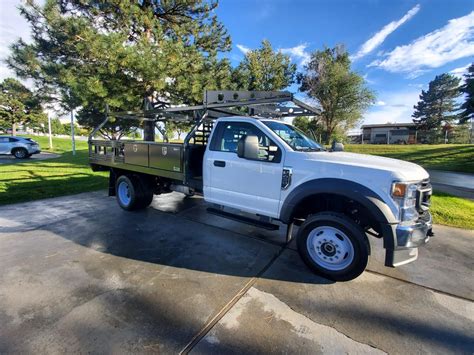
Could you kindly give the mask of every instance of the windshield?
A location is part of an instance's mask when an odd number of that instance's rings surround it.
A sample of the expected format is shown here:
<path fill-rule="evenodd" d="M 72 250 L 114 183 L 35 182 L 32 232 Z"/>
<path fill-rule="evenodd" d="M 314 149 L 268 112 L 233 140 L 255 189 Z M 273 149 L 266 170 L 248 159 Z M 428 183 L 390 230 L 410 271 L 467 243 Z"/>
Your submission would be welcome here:
<path fill-rule="evenodd" d="M 325 150 L 322 146 L 306 136 L 303 132 L 292 126 L 288 124 L 282 122 L 276 121 L 262 121 L 267 126 L 274 132 L 292 148 L 298 151 L 318 151 Z"/>

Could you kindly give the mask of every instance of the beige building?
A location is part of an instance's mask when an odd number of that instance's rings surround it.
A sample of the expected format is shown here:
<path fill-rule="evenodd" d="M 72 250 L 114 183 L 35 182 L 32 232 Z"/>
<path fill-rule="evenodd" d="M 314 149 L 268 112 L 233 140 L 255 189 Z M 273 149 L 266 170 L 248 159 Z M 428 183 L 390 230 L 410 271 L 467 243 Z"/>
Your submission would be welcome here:
<path fill-rule="evenodd" d="M 362 144 L 416 144 L 416 125 L 413 123 L 387 123 L 389 124 L 384 124 L 362 125 Z"/>

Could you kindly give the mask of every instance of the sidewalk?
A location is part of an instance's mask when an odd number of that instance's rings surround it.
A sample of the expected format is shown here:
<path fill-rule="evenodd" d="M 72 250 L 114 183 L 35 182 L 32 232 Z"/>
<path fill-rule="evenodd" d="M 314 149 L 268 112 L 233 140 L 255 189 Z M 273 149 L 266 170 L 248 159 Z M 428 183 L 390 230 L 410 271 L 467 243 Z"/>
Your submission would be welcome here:
<path fill-rule="evenodd" d="M 427 170 L 430 175 L 430 179 L 434 189 L 443 192 L 448 193 L 460 197 L 469 199 L 474 200 L 474 174 L 452 172 L 448 171 L 434 170 Z"/>

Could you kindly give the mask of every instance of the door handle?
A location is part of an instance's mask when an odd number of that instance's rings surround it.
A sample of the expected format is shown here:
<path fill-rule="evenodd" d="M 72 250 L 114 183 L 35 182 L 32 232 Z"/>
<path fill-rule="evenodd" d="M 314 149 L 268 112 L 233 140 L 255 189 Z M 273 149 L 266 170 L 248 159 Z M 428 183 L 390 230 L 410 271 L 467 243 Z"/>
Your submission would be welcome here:
<path fill-rule="evenodd" d="M 219 167 L 225 167 L 226 163 L 225 161 L 215 160 L 214 162 L 214 166 Z"/>

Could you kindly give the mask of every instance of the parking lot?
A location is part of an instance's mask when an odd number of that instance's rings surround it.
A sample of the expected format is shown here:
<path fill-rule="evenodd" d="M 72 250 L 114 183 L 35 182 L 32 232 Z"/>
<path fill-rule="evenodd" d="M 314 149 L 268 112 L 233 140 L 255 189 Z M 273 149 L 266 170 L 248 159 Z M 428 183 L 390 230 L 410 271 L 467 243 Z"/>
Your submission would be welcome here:
<path fill-rule="evenodd" d="M 367 272 L 353 282 L 335 283 L 313 275 L 301 261 L 293 243 L 285 245 L 284 230 L 269 232 L 207 214 L 206 205 L 200 197 L 186 198 L 174 193 L 156 197 L 151 207 L 142 212 L 125 212 L 103 191 L 0 207 L 0 352 L 35 353 L 113 353 L 122 352 L 267 353 L 271 352 L 328 353 L 474 353 L 474 258 L 473 231 L 435 226 L 436 235 L 420 253 L 418 261 L 396 269 L 383 268 L 380 243 L 372 243 L 372 259 Z"/>

